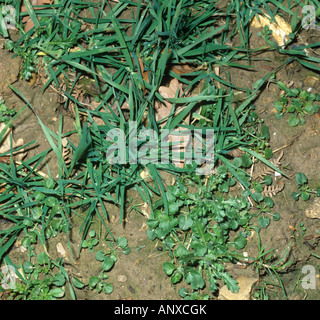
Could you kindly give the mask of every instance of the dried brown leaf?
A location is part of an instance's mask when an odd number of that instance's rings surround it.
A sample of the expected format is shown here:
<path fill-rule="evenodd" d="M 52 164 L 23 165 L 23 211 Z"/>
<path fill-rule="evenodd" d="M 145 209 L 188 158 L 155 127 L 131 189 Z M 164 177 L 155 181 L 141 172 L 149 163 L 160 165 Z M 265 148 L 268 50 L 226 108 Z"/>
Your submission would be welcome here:
<path fill-rule="evenodd" d="M 262 195 L 265 197 L 272 197 L 274 196 L 283 190 L 285 185 L 283 181 L 279 180 L 276 184 L 276 185 L 265 186 L 264 191 L 263 189 Z"/>
<path fill-rule="evenodd" d="M 0 143 L 0 154 L 9 151 L 11 148 L 10 133 L 11 135 L 12 131 L 10 128 L 7 128 L 7 130 L 2 141 Z M 16 159 L 21 160 L 25 157 L 27 153 L 23 151 L 25 150 L 23 149 L 13 153 L 14 154 Z M 12 141 L 12 148 L 16 148 L 21 146 L 24 144 L 24 140 L 21 138 L 19 138 L 16 142 L 13 138 Z M 5 124 L 1 122 L 0 127 L 0 132 L 5 128 Z"/>
<path fill-rule="evenodd" d="M 68 167 L 69 164 L 70 166 L 71 160 L 69 157 L 70 153 L 70 149 L 68 148 L 67 147 L 68 142 L 66 138 L 63 138 L 62 141 L 62 156 L 65 162 L 65 163 Z"/>

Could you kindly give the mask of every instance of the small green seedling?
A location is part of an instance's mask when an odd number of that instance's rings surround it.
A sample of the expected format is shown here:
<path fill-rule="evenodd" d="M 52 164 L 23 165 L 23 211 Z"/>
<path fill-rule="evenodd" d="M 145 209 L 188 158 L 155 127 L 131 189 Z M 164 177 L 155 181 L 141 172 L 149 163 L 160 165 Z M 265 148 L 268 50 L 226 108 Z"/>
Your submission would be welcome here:
<path fill-rule="evenodd" d="M 309 200 L 311 194 L 316 194 L 319 198 L 320 196 L 320 187 L 319 187 L 315 190 L 310 189 L 310 188 L 308 185 L 308 180 L 305 174 L 301 172 L 298 172 L 296 175 L 296 181 L 298 185 L 297 187 L 298 191 L 299 192 L 292 192 L 291 196 L 292 196 L 293 199 L 297 201 L 300 197 L 305 201 Z"/>
<path fill-rule="evenodd" d="M 254 199 L 257 203 L 256 208 L 258 209 L 258 213 L 255 215 L 258 216 L 258 224 L 259 224 L 261 228 L 266 228 L 269 226 L 270 222 L 270 215 L 274 221 L 278 221 L 280 219 L 280 215 L 278 212 L 272 213 L 271 212 L 272 207 L 273 208 L 274 204 L 273 200 L 269 197 L 263 197 L 263 195 L 262 194 L 257 192 L 253 196 Z"/>
<path fill-rule="evenodd" d="M 280 97 L 274 104 L 275 109 L 277 110 L 276 117 L 277 119 L 281 119 L 285 113 L 289 113 L 288 124 L 293 127 L 300 125 L 304 125 L 306 121 L 305 118 L 306 115 L 312 115 L 319 111 L 319 105 L 314 103 L 320 101 L 320 94 L 313 94 L 300 88 L 295 88 L 289 89 L 283 82 L 279 81 L 277 83 L 278 87 L 282 90 Z"/>
<path fill-rule="evenodd" d="M 16 113 L 17 112 L 13 109 L 7 108 L 7 105 L 6 107 L 4 99 L 0 97 L 0 122 L 7 123 Z"/>
<path fill-rule="evenodd" d="M 94 230 L 91 230 L 88 235 L 89 237 L 89 238 L 84 240 L 82 244 L 83 249 L 84 248 L 88 248 L 90 252 L 93 252 L 94 248 L 99 242 L 98 237 L 97 239 L 96 234 Z"/>
<path fill-rule="evenodd" d="M 95 256 L 96 260 L 102 262 L 102 269 L 98 276 L 95 275 L 90 277 L 89 282 L 89 286 L 91 290 L 92 290 L 96 289 L 99 294 L 102 291 L 107 294 L 109 294 L 113 292 L 113 285 L 104 281 L 108 279 L 108 275 L 107 272 L 111 270 L 117 260 L 117 256 L 114 254 L 110 254 L 110 252 L 109 251 L 106 255 L 102 250 L 98 250 L 100 251 L 97 251 Z"/>
<path fill-rule="evenodd" d="M 21 271 L 22 274 L 20 279 L 16 283 L 12 291 L 11 298 L 18 300 L 56 300 L 57 298 L 61 298 L 65 296 L 65 288 L 66 280 L 68 280 L 67 275 L 63 267 L 63 260 L 60 258 L 54 261 L 44 252 L 40 252 L 36 257 L 36 261 L 31 261 L 31 259 L 23 263 Z"/>

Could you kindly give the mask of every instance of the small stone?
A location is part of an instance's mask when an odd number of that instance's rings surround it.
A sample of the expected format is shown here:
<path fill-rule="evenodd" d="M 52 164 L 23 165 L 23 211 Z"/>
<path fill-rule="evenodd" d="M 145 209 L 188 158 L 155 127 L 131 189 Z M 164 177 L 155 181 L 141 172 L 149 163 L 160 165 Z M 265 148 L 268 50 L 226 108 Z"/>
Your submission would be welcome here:
<path fill-rule="evenodd" d="M 141 211 L 144 216 L 149 219 L 150 218 L 151 210 L 151 209 L 148 203 L 145 202 L 141 207 Z"/>
<path fill-rule="evenodd" d="M 125 283 L 127 280 L 127 276 L 125 275 L 118 275 L 118 279 L 117 277 L 118 281 L 118 282 Z"/>
<path fill-rule="evenodd" d="M 131 286 L 129 284 L 128 289 L 132 294 L 135 294 L 135 289 Z"/>
<path fill-rule="evenodd" d="M 306 218 L 307 217 L 313 219 L 320 219 L 320 203 L 319 198 L 315 198 L 315 199 L 311 205 L 305 211 Z"/>
<path fill-rule="evenodd" d="M 229 290 L 226 285 L 221 288 L 220 290 L 218 299 L 221 300 L 250 300 L 250 295 L 252 287 L 252 285 L 259 279 L 251 277 L 240 276 L 240 277 L 236 279 L 238 283 L 239 287 L 239 292 L 234 292 L 234 293 Z"/>
<path fill-rule="evenodd" d="M 305 79 L 305 82 L 306 86 L 310 87 L 314 87 L 319 80 L 317 77 L 309 76 Z"/>
<path fill-rule="evenodd" d="M 63 257 L 66 257 L 67 255 L 67 253 L 64 248 L 62 244 L 59 242 L 56 246 L 58 254 Z"/>

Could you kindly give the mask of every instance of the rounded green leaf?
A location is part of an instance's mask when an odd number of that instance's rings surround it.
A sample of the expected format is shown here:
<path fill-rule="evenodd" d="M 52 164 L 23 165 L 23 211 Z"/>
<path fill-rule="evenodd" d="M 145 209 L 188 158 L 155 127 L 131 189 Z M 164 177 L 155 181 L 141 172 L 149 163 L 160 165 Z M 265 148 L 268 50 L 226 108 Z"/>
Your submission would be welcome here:
<path fill-rule="evenodd" d="M 242 159 L 237 157 L 235 158 L 234 158 L 232 163 L 234 163 L 232 164 L 239 168 L 242 166 Z"/>
<path fill-rule="evenodd" d="M 174 284 L 179 283 L 177 282 L 181 281 L 182 277 L 182 274 L 178 271 L 177 270 L 175 271 L 174 272 L 171 278 L 171 283 Z"/>
<path fill-rule="evenodd" d="M 170 230 L 165 229 L 158 227 L 155 229 L 155 233 L 156 237 L 158 237 L 160 239 L 164 239 Z"/>
<path fill-rule="evenodd" d="M 183 215 L 182 215 L 178 217 L 179 224 L 179 228 L 183 230 L 184 231 L 189 229 L 193 224 L 193 220 L 190 218 L 188 218 Z"/>
<path fill-rule="evenodd" d="M 275 101 L 274 103 L 274 107 L 278 112 L 282 112 L 284 106 L 283 102 L 279 101 Z"/>
<path fill-rule="evenodd" d="M 270 134 L 269 129 L 266 125 L 262 125 L 261 128 L 261 133 L 263 137 L 267 140 L 271 139 L 270 138 Z"/>
<path fill-rule="evenodd" d="M 43 212 L 42 208 L 40 207 L 34 207 L 31 211 L 32 218 L 35 220 L 37 220 L 42 216 Z"/>
<path fill-rule="evenodd" d="M 271 185 L 272 183 L 272 179 L 271 175 L 268 175 L 264 176 L 264 181 L 266 185 Z"/>
<path fill-rule="evenodd" d="M 169 204 L 169 211 L 171 214 L 175 214 L 177 211 L 178 213 L 178 211 L 183 204 L 183 201 L 179 200 L 177 201 L 176 201 L 172 203 Z"/>
<path fill-rule="evenodd" d="M 288 91 L 288 87 L 285 85 L 286 84 L 280 81 L 278 81 L 277 84 L 278 87 L 282 90 L 286 92 Z"/>
<path fill-rule="evenodd" d="M 295 88 L 291 89 L 289 89 L 287 93 L 289 95 L 287 96 L 293 97 L 297 97 L 299 94 L 299 90 Z"/>
<path fill-rule="evenodd" d="M 242 249 L 246 246 L 247 242 L 246 237 L 243 235 L 241 234 L 235 238 L 234 241 L 235 246 L 238 250 Z"/>
<path fill-rule="evenodd" d="M 273 215 L 273 219 L 274 221 L 278 221 L 280 218 L 280 214 L 277 212 L 276 211 Z"/>
<path fill-rule="evenodd" d="M 24 273 L 28 273 L 26 274 L 32 273 L 33 269 L 34 271 L 34 266 L 31 262 L 27 261 L 28 262 L 24 262 L 23 265 L 23 269 Z"/>
<path fill-rule="evenodd" d="M 90 239 L 91 238 L 95 237 L 96 233 L 95 230 L 91 230 L 88 235 L 89 235 Z"/>
<path fill-rule="evenodd" d="M 229 225 L 230 229 L 235 230 L 237 229 L 239 225 L 237 221 L 235 220 L 231 220 L 229 223 Z"/>
<path fill-rule="evenodd" d="M 265 197 L 264 200 L 264 201 L 267 207 L 271 208 L 275 205 L 274 204 L 273 200 L 269 197 Z"/>
<path fill-rule="evenodd" d="M 154 219 L 149 219 L 146 221 L 146 225 L 150 228 L 156 228 L 158 226 L 159 222 L 158 220 Z"/>
<path fill-rule="evenodd" d="M 60 287 L 64 285 L 66 281 L 65 276 L 61 273 L 63 272 L 59 272 L 57 273 L 56 273 L 52 279 L 52 283 L 56 286 Z"/>
<path fill-rule="evenodd" d="M 178 257 L 185 256 L 183 255 L 188 255 L 189 253 L 189 251 L 184 247 L 186 246 L 180 245 L 180 247 L 179 245 L 175 251 L 175 255 Z"/>
<path fill-rule="evenodd" d="M 127 239 L 124 237 L 118 237 L 117 239 L 117 243 L 119 246 L 119 247 L 123 249 L 126 248 L 126 247 L 128 243 Z"/>
<path fill-rule="evenodd" d="M 269 226 L 270 222 L 270 221 L 269 217 L 261 216 L 258 219 L 258 221 L 259 225 L 263 228 L 267 228 Z"/>
<path fill-rule="evenodd" d="M 150 229 L 147 230 L 147 235 L 148 239 L 152 240 L 152 241 L 156 239 L 157 236 L 154 230 Z"/>
<path fill-rule="evenodd" d="M 308 180 L 305 174 L 301 172 L 298 172 L 296 175 L 296 180 L 299 185 L 302 185 L 308 182 Z"/>
<path fill-rule="evenodd" d="M 188 294 L 188 292 L 186 288 L 182 288 L 180 290 L 179 288 L 178 294 L 181 296 L 179 297 L 185 298 Z"/>
<path fill-rule="evenodd" d="M 112 284 L 108 283 L 106 283 L 103 285 L 103 289 L 104 293 L 109 294 L 111 294 L 112 293 L 114 289 Z"/>
<path fill-rule="evenodd" d="M 64 288 L 53 288 L 55 289 L 51 289 L 49 292 L 49 296 L 50 295 L 56 298 L 62 298 L 64 296 L 65 292 L 64 293 Z"/>
<path fill-rule="evenodd" d="M 288 113 L 292 113 L 295 112 L 296 109 L 294 105 L 292 105 L 288 107 L 287 110 Z"/>
<path fill-rule="evenodd" d="M 47 178 L 49 179 L 45 179 L 44 183 L 44 187 L 49 188 L 47 189 L 52 189 L 55 185 L 55 181 L 51 178 Z"/>
<path fill-rule="evenodd" d="M 72 277 L 72 283 L 76 288 L 81 289 L 85 286 L 85 284 L 77 278 L 76 277 Z"/>
<path fill-rule="evenodd" d="M 27 219 L 27 218 L 23 220 L 23 224 L 26 226 L 30 227 L 33 226 L 33 221 L 31 219 Z"/>
<path fill-rule="evenodd" d="M 105 257 L 105 253 L 101 250 L 98 250 L 95 255 L 95 259 L 98 261 L 102 261 L 100 262 L 104 261 Z"/>
<path fill-rule="evenodd" d="M 298 119 L 295 115 L 291 115 L 288 119 L 288 124 L 293 127 L 297 126 L 299 123 L 299 117 Z"/>
<path fill-rule="evenodd" d="M 87 240 L 84 240 L 82 244 L 83 249 L 84 248 L 87 248 L 88 247 L 88 243 Z"/>
<path fill-rule="evenodd" d="M 123 254 L 127 255 L 131 252 L 131 248 L 128 247 L 128 248 L 123 249 L 122 253 L 123 251 Z"/>
<path fill-rule="evenodd" d="M 300 98 L 303 100 L 307 100 L 310 94 L 310 93 L 304 90 L 300 92 L 299 97 Z"/>
<path fill-rule="evenodd" d="M 264 154 L 265 152 L 265 157 L 266 159 L 270 159 L 273 155 L 272 149 L 268 147 L 266 148 Z"/>
<path fill-rule="evenodd" d="M 310 194 L 306 192 L 302 192 L 301 194 L 301 198 L 305 201 L 309 200 L 310 196 Z"/>
<path fill-rule="evenodd" d="M 44 200 L 44 204 L 49 207 L 52 207 L 58 203 L 58 200 L 56 198 L 49 196 L 51 197 L 49 197 Z"/>
<path fill-rule="evenodd" d="M 48 264 L 50 261 L 50 259 L 47 253 L 43 252 L 40 252 L 37 257 L 37 263 L 41 265 Z"/>
<path fill-rule="evenodd" d="M 24 237 L 21 241 L 21 243 L 23 247 L 28 248 L 31 244 L 31 239 L 28 237 Z"/>
<path fill-rule="evenodd" d="M 166 275 L 171 276 L 174 271 L 175 269 L 176 271 L 176 268 L 174 264 L 169 262 L 164 262 L 163 265 L 164 273 L 165 271 Z"/>
<path fill-rule="evenodd" d="M 108 271 L 113 267 L 115 262 L 114 261 L 114 260 L 109 257 L 108 257 L 103 261 L 102 268 L 103 270 Z"/>
<path fill-rule="evenodd" d="M 312 102 L 311 101 L 307 101 L 309 102 L 306 102 L 303 108 L 303 109 L 307 114 L 312 115 L 314 114 L 315 110 L 315 109 Z"/>
<path fill-rule="evenodd" d="M 262 194 L 258 192 L 257 192 L 253 194 L 253 199 L 257 202 L 261 202 L 264 198 Z"/>
<path fill-rule="evenodd" d="M 301 117 L 299 117 L 299 125 L 303 126 L 306 122 L 305 118 Z"/>
<path fill-rule="evenodd" d="M 35 199 L 35 201 L 42 201 L 45 197 L 46 196 L 42 193 L 38 191 L 35 191 L 35 193 L 33 195 Z"/>
<path fill-rule="evenodd" d="M 246 153 L 242 155 L 241 158 L 242 162 L 242 166 L 245 168 L 249 168 L 252 164 L 252 160 L 250 155 Z"/>
<path fill-rule="evenodd" d="M 254 190 L 259 193 L 262 193 L 263 192 L 263 188 L 261 184 L 259 183 L 258 183 L 254 185 Z"/>
<path fill-rule="evenodd" d="M 299 200 L 300 193 L 294 192 L 293 191 L 291 195 L 293 199 L 297 201 L 298 200 Z"/>
<path fill-rule="evenodd" d="M 95 288 L 98 283 L 99 283 L 100 279 L 99 277 L 95 276 L 91 276 L 89 279 L 89 283 L 90 289 L 91 289 Z"/>
<path fill-rule="evenodd" d="M 185 279 L 186 283 L 190 284 L 192 288 L 192 289 L 197 290 L 202 288 L 204 284 L 204 282 L 201 274 L 197 271 L 191 268 L 188 268 L 188 270 L 185 274 Z"/>

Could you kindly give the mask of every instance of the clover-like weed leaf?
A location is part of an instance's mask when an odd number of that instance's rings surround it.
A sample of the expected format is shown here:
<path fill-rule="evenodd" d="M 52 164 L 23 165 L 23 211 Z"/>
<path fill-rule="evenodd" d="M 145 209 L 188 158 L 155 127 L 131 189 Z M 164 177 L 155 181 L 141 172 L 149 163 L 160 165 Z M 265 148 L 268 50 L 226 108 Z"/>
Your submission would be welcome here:
<path fill-rule="evenodd" d="M 308 181 L 308 180 L 305 174 L 301 172 L 298 172 L 296 175 L 296 180 L 299 185 L 302 185 L 307 183 Z"/>
<path fill-rule="evenodd" d="M 244 248 L 246 246 L 247 242 L 246 237 L 243 235 L 242 234 L 238 235 L 234 240 L 235 248 L 239 250 Z"/>
<path fill-rule="evenodd" d="M 168 262 L 164 262 L 163 265 L 164 273 L 165 271 L 166 275 L 171 276 L 172 274 L 176 269 L 175 265 L 172 263 Z"/>
<path fill-rule="evenodd" d="M 108 256 L 108 258 L 107 256 L 103 262 L 102 267 L 103 270 L 108 271 L 113 267 L 115 262 L 112 258 Z"/>

